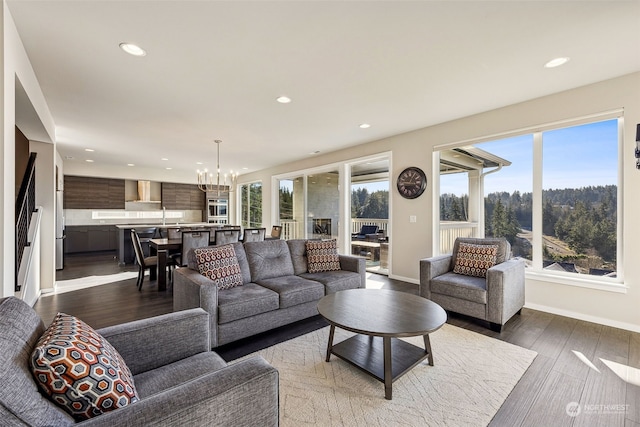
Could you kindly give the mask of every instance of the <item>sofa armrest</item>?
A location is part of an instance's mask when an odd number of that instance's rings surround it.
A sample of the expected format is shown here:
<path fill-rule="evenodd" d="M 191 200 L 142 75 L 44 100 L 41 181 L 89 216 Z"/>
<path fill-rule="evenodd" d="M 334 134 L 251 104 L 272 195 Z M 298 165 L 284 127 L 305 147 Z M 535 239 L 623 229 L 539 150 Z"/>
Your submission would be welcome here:
<path fill-rule="evenodd" d="M 360 274 L 361 278 L 361 283 L 360 288 L 366 288 L 366 261 L 364 257 L 355 256 L 349 255 L 339 255 L 339 259 L 341 270 L 350 271 L 355 272 Z"/>
<path fill-rule="evenodd" d="M 426 298 L 430 299 L 431 295 L 430 288 L 430 281 L 434 278 L 446 273 L 450 270 L 452 255 L 441 255 L 435 257 L 425 258 L 420 260 L 420 295 Z"/>
<path fill-rule="evenodd" d="M 198 272 L 187 267 L 184 267 L 174 270 L 173 301 L 173 312 L 195 308 L 203 308 L 209 315 L 211 348 L 218 346 L 217 334 L 218 312 L 218 289 L 215 283 L 211 280 Z"/>
<path fill-rule="evenodd" d="M 174 362 L 211 349 L 209 326 L 209 315 L 201 309 L 190 310 L 167 314 L 113 326 L 97 330 L 107 341 L 113 345 L 123 358 L 126 364 L 134 375 L 143 372 Z"/>
<path fill-rule="evenodd" d="M 151 425 L 174 426 L 229 426 L 236 425 L 277 426 L 279 417 L 278 371 L 261 357 L 253 357 L 207 374 L 162 392 L 143 399 L 136 403 L 104 414 L 81 423 L 82 425 L 101 426 L 147 426 Z"/>
<path fill-rule="evenodd" d="M 496 265 L 487 270 L 487 303 L 488 307 L 487 316 L 487 321 L 499 324 L 503 324 L 525 305 L 525 264 L 523 259 L 511 259 L 502 263 Z"/>

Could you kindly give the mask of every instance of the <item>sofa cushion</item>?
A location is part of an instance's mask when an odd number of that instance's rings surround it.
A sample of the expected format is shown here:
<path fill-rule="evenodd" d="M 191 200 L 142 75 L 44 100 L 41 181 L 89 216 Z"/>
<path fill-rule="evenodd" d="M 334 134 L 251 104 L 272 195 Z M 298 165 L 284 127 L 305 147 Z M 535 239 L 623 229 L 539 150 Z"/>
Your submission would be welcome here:
<path fill-rule="evenodd" d="M 452 272 L 448 272 L 431 280 L 430 285 L 432 293 L 436 293 L 446 295 L 460 299 L 483 304 L 487 304 L 486 282 L 485 278 L 457 274 Z"/>
<path fill-rule="evenodd" d="M 197 260 L 198 270 L 202 275 L 210 279 L 217 285 L 218 289 L 224 290 L 243 285 L 243 278 L 234 247 L 231 245 L 216 246 L 194 249 L 194 253 Z"/>
<path fill-rule="evenodd" d="M 292 261 L 294 268 L 294 274 L 297 275 L 308 272 L 307 265 L 306 239 L 291 239 L 286 241 L 290 252 Z"/>
<path fill-rule="evenodd" d="M 2 415 L 0 424 L 39 426 L 65 426 L 75 424 L 73 418 L 39 392 L 37 384 L 34 380 L 30 365 L 30 356 L 33 349 L 45 329 L 42 321 L 35 311 L 25 302 L 14 297 L 0 299 L 0 376 L 1 380 L 0 393 L 0 406 Z M 6 416 L 7 412 L 13 416 Z"/>
<path fill-rule="evenodd" d="M 289 250 L 286 241 L 282 240 L 267 240 L 259 242 L 246 242 L 244 246 L 251 274 L 252 281 L 256 283 L 263 279 L 268 279 L 283 276 L 294 275 L 294 270 Z"/>
<path fill-rule="evenodd" d="M 498 245 L 481 245 L 465 243 L 460 243 L 455 258 L 455 262 L 453 270 L 454 273 L 485 278 L 487 270 L 495 265 L 497 256 Z"/>
<path fill-rule="evenodd" d="M 85 420 L 128 405 L 139 400 L 135 387 L 133 377 L 121 356 L 113 346 L 88 325 L 75 317 L 59 312 L 38 342 L 31 355 L 31 364 L 34 375 L 42 390 L 57 404 L 79 421 Z"/>
<path fill-rule="evenodd" d="M 309 273 L 314 273 L 340 270 L 340 265 L 339 256 L 337 250 L 337 242 L 334 238 L 333 240 L 323 241 L 306 241 L 307 259 L 307 268 Z"/>
<path fill-rule="evenodd" d="M 361 285 L 361 276 L 359 273 L 348 271 L 341 270 L 337 271 L 332 271 L 313 273 L 304 273 L 299 276 L 301 277 L 322 283 L 325 287 L 325 294 L 331 294 L 343 290 L 359 288 Z"/>
<path fill-rule="evenodd" d="M 223 368 L 227 366 L 226 362 L 217 354 L 213 352 L 203 352 L 161 367 L 136 375 L 134 378 L 139 396 L 143 399 L 153 395 L 170 389 L 209 373 Z"/>
<path fill-rule="evenodd" d="M 241 287 L 232 288 L 218 293 L 218 323 L 222 324 L 278 309 L 280 298 L 278 293 L 254 283 L 248 283 Z"/>
<path fill-rule="evenodd" d="M 231 243 L 235 251 L 243 278 L 243 283 L 245 284 L 251 282 L 250 271 L 244 247 L 242 242 Z M 194 250 L 190 250 L 187 255 L 187 265 L 191 270 L 199 271 L 198 269 L 197 260 L 193 251 Z"/>
<path fill-rule="evenodd" d="M 294 275 L 290 275 L 256 281 L 258 284 L 279 293 L 280 308 L 288 308 L 296 305 L 321 299 L 325 295 L 324 284 Z"/>
<path fill-rule="evenodd" d="M 498 249 L 496 257 L 496 264 L 499 264 L 510 259 L 511 253 L 511 244 L 504 238 L 494 238 L 491 237 L 487 238 L 456 238 L 452 252 L 453 256 L 451 262 L 450 270 L 452 270 L 455 264 L 455 260 L 459 245 L 463 243 L 479 245 L 483 244 L 490 245 L 498 245 Z"/>

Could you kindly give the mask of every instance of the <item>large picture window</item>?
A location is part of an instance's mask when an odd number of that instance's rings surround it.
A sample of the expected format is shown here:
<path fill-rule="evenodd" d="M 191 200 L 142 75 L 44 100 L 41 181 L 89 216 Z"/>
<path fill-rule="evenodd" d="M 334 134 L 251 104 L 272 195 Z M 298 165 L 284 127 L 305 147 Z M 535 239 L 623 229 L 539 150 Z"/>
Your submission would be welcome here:
<path fill-rule="evenodd" d="M 618 203 L 619 181 L 619 118 L 610 119 L 546 129 L 532 133 L 440 150 L 440 252 L 449 252 L 453 241 L 458 236 L 505 237 L 511 244 L 513 254 L 526 260 L 528 270 L 571 277 L 604 277 L 615 282 L 619 269 L 619 214 Z"/>
<path fill-rule="evenodd" d="M 262 184 L 258 181 L 257 183 L 245 184 L 241 186 L 241 224 L 243 228 L 257 228 L 262 227 Z"/>

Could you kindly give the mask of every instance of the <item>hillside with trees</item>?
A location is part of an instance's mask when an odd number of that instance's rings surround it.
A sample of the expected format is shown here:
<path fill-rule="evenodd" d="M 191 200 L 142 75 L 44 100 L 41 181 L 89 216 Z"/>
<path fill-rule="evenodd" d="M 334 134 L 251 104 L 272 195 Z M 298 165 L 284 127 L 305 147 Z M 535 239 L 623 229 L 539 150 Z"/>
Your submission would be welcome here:
<path fill-rule="evenodd" d="M 614 184 L 607 186 L 592 186 L 574 189 L 543 190 L 543 233 L 546 242 L 558 242 L 553 245 L 544 245 L 544 260 L 560 262 L 571 262 L 585 269 L 593 268 L 609 270 L 615 270 L 617 231 L 617 188 Z M 496 192 L 488 194 L 485 198 L 485 235 L 507 238 L 514 249 L 514 254 L 530 259 L 530 243 L 522 241 L 532 227 L 532 194 L 515 191 L 510 194 L 506 192 Z M 449 194 L 442 194 L 440 198 L 440 219 L 447 221 L 466 221 L 468 217 L 468 197 Z"/>

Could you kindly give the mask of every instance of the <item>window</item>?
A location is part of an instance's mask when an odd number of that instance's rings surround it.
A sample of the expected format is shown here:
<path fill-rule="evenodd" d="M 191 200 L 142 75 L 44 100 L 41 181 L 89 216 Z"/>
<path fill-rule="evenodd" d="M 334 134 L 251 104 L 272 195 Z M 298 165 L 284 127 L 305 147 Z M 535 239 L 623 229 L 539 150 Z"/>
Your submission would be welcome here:
<path fill-rule="evenodd" d="M 258 183 L 245 184 L 241 186 L 241 225 L 245 228 L 258 228 L 262 226 L 262 184 L 258 182 Z"/>
<path fill-rule="evenodd" d="M 504 237 L 511 243 L 513 255 L 526 259 L 528 271 L 572 277 L 588 277 L 603 276 L 614 282 L 618 272 L 619 211 L 618 207 L 619 167 L 619 118 L 606 119 L 571 126 L 547 128 L 538 132 L 453 148 L 442 149 L 438 152 L 440 161 L 440 253 L 449 253 L 456 236 Z"/>

